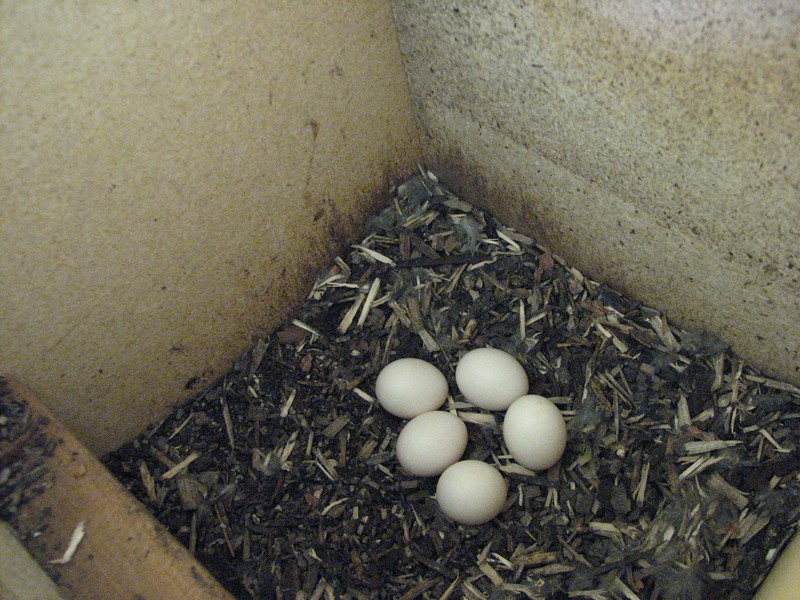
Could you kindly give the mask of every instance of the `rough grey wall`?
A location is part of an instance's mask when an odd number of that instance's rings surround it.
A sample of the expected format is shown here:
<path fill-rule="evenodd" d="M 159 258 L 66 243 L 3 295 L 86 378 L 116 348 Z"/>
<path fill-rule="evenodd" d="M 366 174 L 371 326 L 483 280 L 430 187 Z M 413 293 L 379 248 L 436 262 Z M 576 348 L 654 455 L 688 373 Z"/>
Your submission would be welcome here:
<path fill-rule="evenodd" d="M 488 207 L 508 223 L 533 234 L 591 276 L 663 310 L 683 327 L 713 331 L 770 373 L 800 382 L 800 128 L 800 6 L 790 1 L 622 2 L 456 2 L 393 0 L 393 7 L 428 166 L 465 196 Z"/>

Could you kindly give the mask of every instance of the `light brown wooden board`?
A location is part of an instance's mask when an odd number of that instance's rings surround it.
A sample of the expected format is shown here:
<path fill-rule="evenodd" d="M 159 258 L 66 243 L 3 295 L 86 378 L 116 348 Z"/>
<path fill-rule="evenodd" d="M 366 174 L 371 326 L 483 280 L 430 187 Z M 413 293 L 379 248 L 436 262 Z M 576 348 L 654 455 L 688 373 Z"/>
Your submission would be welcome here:
<path fill-rule="evenodd" d="M 197 395 L 228 370 L 234 359 L 291 315 L 333 257 L 359 238 L 363 222 L 387 191 L 414 171 L 422 156 L 389 0 L 346 2 L 327 0 L 312 3 L 211 0 L 204 2 L 39 2 L 0 4 L 0 45 L 2 90 L 0 139 L 3 212 L 0 222 L 0 372 L 16 375 L 98 456 L 115 449 L 172 412 L 174 406 Z"/>
<path fill-rule="evenodd" d="M 58 442 L 47 464 L 52 485 L 20 510 L 15 527 L 20 538 L 26 541 L 29 551 L 55 577 L 65 598 L 109 600 L 135 598 L 145 600 L 181 598 L 226 600 L 232 598 L 221 586 L 150 514 L 62 424 L 25 388 L 12 378 L 7 378 L 6 383 L 13 396 L 29 405 L 33 420 L 43 416 L 41 427 L 45 434 Z M 60 558 L 68 545 L 74 529 L 83 519 L 86 523 L 85 535 L 72 559 L 64 565 L 50 564 L 50 560 Z M 46 528 L 42 531 L 40 515 L 47 511 Z"/>

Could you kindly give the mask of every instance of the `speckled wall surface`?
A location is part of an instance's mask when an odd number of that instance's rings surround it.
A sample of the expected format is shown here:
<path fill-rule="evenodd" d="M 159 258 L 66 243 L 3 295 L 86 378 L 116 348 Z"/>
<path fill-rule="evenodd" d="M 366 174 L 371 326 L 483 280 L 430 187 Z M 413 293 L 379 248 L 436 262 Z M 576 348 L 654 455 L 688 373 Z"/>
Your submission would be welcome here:
<path fill-rule="evenodd" d="M 0 372 L 11 373 L 27 384 L 97 453 L 111 449 L 163 416 L 172 404 L 197 393 L 226 371 L 235 356 L 290 314 L 333 254 L 357 236 L 363 215 L 418 164 L 420 152 L 389 3 L 381 2 L 325 2 L 302 5 L 290 2 L 17 2 L 0 4 L 0 190 Z"/>
<path fill-rule="evenodd" d="M 624 2 L 449 2 L 394 0 L 393 5 L 428 166 L 468 198 L 489 207 L 507 222 L 538 237 L 586 273 L 662 310 L 683 327 L 710 330 L 730 342 L 736 350 L 776 376 L 800 383 L 800 48 L 800 6 L 790 1 Z"/>

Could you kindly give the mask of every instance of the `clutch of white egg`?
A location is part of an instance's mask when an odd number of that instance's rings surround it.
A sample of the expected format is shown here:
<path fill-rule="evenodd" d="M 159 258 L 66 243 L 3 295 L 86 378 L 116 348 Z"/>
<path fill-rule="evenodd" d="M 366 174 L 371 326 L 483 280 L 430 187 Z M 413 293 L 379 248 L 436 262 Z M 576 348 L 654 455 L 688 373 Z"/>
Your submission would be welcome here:
<path fill-rule="evenodd" d="M 375 386 L 376 396 L 382 407 L 393 415 L 410 420 L 401 430 L 397 440 L 396 451 L 399 464 L 411 474 L 422 477 L 439 476 L 435 497 L 442 512 L 454 521 L 466 525 L 477 525 L 488 522 L 501 512 L 507 500 L 507 484 L 499 470 L 491 464 L 476 460 L 461 460 L 466 449 L 468 438 L 466 426 L 456 413 L 438 410 L 448 395 L 447 378 L 433 365 L 418 358 L 401 358 L 390 363 L 379 373 Z M 542 396 L 528 394 L 529 382 L 524 368 L 512 355 L 495 348 L 479 348 L 465 353 L 458 362 L 455 372 L 456 385 L 465 399 L 476 407 L 488 410 L 506 411 L 502 430 L 504 443 L 510 454 L 519 464 L 534 471 L 547 470 L 559 461 L 566 447 L 567 429 L 562 414 L 552 401 Z"/>

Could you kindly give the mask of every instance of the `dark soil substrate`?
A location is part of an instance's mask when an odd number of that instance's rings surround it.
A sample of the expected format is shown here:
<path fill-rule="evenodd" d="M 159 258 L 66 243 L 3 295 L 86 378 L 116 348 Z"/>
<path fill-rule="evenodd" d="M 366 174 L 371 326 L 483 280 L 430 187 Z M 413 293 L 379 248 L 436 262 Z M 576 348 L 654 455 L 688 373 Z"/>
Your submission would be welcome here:
<path fill-rule="evenodd" d="M 13 394 L 5 378 L 0 375 L 0 520 L 14 524 L 21 508 L 45 489 L 51 485 L 52 475 L 46 468 L 47 459 L 52 455 L 56 442 L 44 434 L 42 430 L 47 421 L 32 414 L 27 404 Z"/>
<path fill-rule="evenodd" d="M 427 174 L 410 178 L 370 222 L 370 235 L 320 278 L 299 315 L 242 357 L 219 383 L 105 460 L 108 467 L 211 572 L 238 598 L 631 598 L 650 599 L 749 598 L 796 527 L 800 493 L 798 440 L 800 389 L 769 379 L 743 363 L 712 336 L 671 328 L 664 316 L 584 277 L 548 250 L 459 199 Z M 509 481 L 508 507 L 488 525 L 459 527 L 440 514 L 434 498 L 436 480 L 412 477 L 398 466 L 392 449 L 403 421 L 384 412 L 373 400 L 375 375 L 387 362 L 402 357 L 421 357 L 438 366 L 449 379 L 452 395 L 445 407 L 465 418 L 470 436 L 466 456 L 495 464 Z M 502 416 L 470 407 L 456 391 L 454 366 L 465 351 L 487 345 L 509 351 L 526 367 L 533 392 L 554 399 L 569 422 L 569 442 L 561 464 L 541 474 L 516 466 L 501 443 Z"/>

